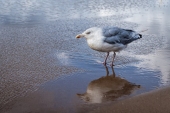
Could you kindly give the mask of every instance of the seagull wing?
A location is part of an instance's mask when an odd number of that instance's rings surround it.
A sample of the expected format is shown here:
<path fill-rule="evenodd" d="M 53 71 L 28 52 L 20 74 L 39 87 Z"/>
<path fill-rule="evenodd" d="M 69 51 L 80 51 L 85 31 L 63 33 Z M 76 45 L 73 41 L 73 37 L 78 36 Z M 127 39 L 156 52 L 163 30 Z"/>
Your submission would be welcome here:
<path fill-rule="evenodd" d="M 104 37 L 106 37 L 104 40 L 104 42 L 111 44 L 121 43 L 122 44 L 126 45 L 135 40 L 137 39 L 132 37 L 134 36 L 132 34 L 136 32 L 132 30 L 123 29 L 116 27 L 111 27 L 113 28 L 109 28 L 103 29 L 103 33 Z"/>

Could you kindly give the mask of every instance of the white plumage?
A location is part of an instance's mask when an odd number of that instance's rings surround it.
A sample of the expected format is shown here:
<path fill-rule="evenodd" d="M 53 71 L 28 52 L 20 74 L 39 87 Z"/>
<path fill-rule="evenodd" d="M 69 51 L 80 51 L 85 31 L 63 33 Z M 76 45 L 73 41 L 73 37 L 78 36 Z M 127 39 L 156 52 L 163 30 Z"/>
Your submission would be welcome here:
<path fill-rule="evenodd" d="M 113 65 L 114 59 L 116 55 L 115 51 L 116 52 L 117 52 L 127 47 L 127 45 L 135 40 L 142 38 L 142 35 L 132 30 L 124 29 L 116 27 L 102 28 L 97 27 L 93 27 L 86 30 L 81 34 L 77 35 L 76 38 L 78 38 L 85 37 L 90 48 L 97 51 L 103 52 L 107 52 L 107 55 L 105 59 L 103 64 L 106 65 L 106 62 L 109 55 L 109 52 L 114 52 L 113 59 L 111 65 L 112 67 Z"/>

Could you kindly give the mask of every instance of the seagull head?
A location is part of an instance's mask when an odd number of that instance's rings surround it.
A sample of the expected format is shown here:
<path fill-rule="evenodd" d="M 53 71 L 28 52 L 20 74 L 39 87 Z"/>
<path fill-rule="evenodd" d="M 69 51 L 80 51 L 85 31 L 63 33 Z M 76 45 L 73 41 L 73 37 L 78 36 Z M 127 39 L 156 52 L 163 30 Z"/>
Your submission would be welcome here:
<path fill-rule="evenodd" d="M 78 38 L 85 37 L 87 39 L 89 39 L 93 37 L 99 32 L 100 28 L 96 27 L 91 27 L 93 28 L 90 28 L 86 30 L 81 34 L 79 34 L 75 37 L 78 39 Z"/>

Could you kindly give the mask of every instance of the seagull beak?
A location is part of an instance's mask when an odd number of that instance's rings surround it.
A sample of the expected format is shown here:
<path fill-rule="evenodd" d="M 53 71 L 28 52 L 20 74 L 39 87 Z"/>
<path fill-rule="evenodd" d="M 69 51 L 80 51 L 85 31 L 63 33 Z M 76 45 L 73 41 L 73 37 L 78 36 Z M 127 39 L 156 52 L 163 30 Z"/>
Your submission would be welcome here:
<path fill-rule="evenodd" d="M 78 34 L 76 37 L 77 39 L 85 36 L 82 34 Z"/>

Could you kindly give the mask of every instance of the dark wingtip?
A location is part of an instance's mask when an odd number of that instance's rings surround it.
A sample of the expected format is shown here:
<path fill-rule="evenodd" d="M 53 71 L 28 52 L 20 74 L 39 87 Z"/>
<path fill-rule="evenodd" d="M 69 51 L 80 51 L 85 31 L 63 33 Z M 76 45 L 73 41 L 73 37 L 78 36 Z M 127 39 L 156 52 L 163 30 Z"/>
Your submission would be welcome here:
<path fill-rule="evenodd" d="M 142 38 L 142 36 L 143 35 L 139 34 L 140 38 Z"/>

